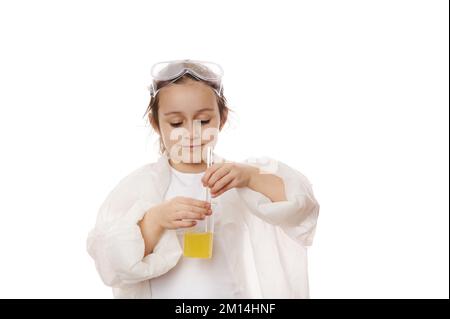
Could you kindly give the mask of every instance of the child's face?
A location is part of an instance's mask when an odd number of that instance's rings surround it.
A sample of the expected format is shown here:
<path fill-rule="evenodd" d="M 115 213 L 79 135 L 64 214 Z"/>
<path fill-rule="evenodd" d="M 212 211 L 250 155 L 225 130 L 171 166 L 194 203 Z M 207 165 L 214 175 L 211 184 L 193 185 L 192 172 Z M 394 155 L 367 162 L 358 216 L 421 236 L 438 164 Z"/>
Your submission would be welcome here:
<path fill-rule="evenodd" d="M 206 144 L 214 146 L 216 142 L 217 133 L 221 128 L 220 115 L 216 97 L 212 89 L 200 81 L 189 80 L 181 84 L 172 84 L 161 89 L 159 93 L 159 109 L 158 114 L 159 118 L 160 134 L 166 149 L 173 161 L 174 154 L 177 154 L 179 161 L 187 163 L 200 163 Z M 178 156 L 184 154 L 181 158 Z"/>

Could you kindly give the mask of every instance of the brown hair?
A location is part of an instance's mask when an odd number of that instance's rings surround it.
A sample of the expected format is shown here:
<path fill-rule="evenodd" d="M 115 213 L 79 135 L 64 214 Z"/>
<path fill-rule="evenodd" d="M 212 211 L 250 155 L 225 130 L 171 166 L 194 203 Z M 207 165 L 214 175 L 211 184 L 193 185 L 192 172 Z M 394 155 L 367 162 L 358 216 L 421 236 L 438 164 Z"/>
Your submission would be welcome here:
<path fill-rule="evenodd" d="M 220 128 L 222 128 L 226 121 L 228 117 L 228 112 L 231 111 L 227 105 L 227 101 L 223 93 L 223 87 L 220 89 L 217 83 L 203 80 L 190 75 L 191 74 L 187 73 L 174 81 L 169 80 L 167 81 L 157 81 L 155 86 L 155 90 L 158 90 L 172 83 L 178 84 L 182 84 L 186 82 L 190 79 L 197 81 L 200 81 L 213 89 L 217 102 L 219 110 L 220 118 Z M 144 115 L 145 118 L 148 113 L 148 119 L 150 124 L 154 129 L 158 131 L 160 130 L 158 113 L 159 109 L 159 94 L 157 93 L 156 95 L 151 97 L 149 104 Z M 165 146 L 160 136 L 159 142 L 160 150 L 161 155 L 165 150 Z M 221 93 L 218 93 L 219 88 Z"/>

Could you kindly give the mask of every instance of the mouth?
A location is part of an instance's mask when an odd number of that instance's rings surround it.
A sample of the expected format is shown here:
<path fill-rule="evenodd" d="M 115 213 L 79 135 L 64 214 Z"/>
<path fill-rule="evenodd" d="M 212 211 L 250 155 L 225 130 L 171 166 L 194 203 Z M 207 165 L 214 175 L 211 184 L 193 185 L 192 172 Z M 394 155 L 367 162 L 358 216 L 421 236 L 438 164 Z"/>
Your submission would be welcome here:
<path fill-rule="evenodd" d="M 184 145 L 181 147 L 186 148 L 192 149 L 204 146 L 204 144 L 199 144 L 201 145 Z"/>

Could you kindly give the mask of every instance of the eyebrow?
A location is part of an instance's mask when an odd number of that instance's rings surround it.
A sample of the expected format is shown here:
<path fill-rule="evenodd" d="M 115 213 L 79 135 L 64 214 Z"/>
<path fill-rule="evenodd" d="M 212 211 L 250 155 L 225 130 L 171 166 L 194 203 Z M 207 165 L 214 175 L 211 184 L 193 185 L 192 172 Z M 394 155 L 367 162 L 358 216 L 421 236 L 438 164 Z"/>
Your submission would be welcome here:
<path fill-rule="evenodd" d="M 194 114 L 197 114 L 204 111 L 214 111 L 214 109 L 210 108 L 203 108 L 199 110 Z M 164 115 L 177 114 L 184 113 L 180 111 L 174 111 L 170 112 L 164 113 Z"/>

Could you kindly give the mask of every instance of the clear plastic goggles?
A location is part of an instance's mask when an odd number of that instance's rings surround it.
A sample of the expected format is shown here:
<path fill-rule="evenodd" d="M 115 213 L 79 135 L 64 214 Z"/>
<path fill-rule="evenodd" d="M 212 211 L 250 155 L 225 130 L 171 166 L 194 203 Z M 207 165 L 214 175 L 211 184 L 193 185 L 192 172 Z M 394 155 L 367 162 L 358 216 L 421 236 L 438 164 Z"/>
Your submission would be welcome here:
<path fill-rule="evenodd" d="M 154 97 L 162 87 L 175 81 L 186 74 L 188 74 L 197 79 L 209 82 L 213 87 L 218 95 L 220 95 L 222 91 L 222 86 L 223 68 L 218 64 L 213 62 L 192 60 L 187 59 L 185 60 L 177 60 L 160 62 L 153 65 L 151 71 L 151 75 L 153 79 L 151 86 L 149 88 L 151 96 Z"/>

